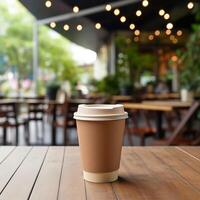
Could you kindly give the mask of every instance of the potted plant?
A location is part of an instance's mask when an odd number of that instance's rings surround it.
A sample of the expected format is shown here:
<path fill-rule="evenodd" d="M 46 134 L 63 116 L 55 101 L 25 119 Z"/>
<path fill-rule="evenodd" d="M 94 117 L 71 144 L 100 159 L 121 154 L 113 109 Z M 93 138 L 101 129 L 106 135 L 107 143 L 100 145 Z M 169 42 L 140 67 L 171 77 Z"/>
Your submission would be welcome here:
<path fill-rule="evenodd" d="M 60 83 L 56 82 L 57 81 L 54 81 L 50 82 L 47 86 L 47 96 L 49 100 L 56 100 L 56 96 L 58 91 L 60 88 Z"/>
<path fill-rule="evenodd" d="M 116 39 L 117 53 L 118 51 L 117 58 L 117 63 L 116 70 L 118 75 L 119 73 L 120 79 L 119 77 L 121 87 L 121 91 L 133 91 L 140 81 L 141 76 L 144 72 L 146 70 L 148 71 L 153 69 L 155 62 L 155 57 L 151 54 L 145 54 L 140 52 L 137 45 L 133 42 L 131 42 L 127 43 L 127 38 L 125 37 L 118 36 Z"/>
<path fill-rule="evenodd" d="M 110 96 L 119 94 L 119 83 L 118 76 L 116 75 L 108 75 L 101 80 L 96 82 L 96 85 L 97 91 L 107 96 Z"/>

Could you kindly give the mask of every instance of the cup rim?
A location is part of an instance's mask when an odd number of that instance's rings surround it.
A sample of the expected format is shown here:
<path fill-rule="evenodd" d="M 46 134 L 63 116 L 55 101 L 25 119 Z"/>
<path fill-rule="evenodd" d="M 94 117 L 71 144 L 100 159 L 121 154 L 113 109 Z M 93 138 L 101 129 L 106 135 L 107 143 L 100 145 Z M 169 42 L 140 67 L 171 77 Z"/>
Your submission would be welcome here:
<path fill-rule="evenodd" d="M 128 113 L 124 111 L 124 106 L 121 104 L 82 104 L 78 106 L 78 108 L 77 112 L 74 113 L 74 119 L 80 120 L 99 121 L 117 120 L 124 119 L 128 118 Z"/>
<path fill-rule="evenodd" d="M 125 114 L 115 114 L 105 115 L 107 116 L 103 115 L 81 115 L 76 112 L 75 111 L 74 116 L 73 118 L 77 120 L 92 121 L 107 121 L 118 120 L 127 119 L 128 117 L 128 113 L 126 112 L 123 113 Z"/>

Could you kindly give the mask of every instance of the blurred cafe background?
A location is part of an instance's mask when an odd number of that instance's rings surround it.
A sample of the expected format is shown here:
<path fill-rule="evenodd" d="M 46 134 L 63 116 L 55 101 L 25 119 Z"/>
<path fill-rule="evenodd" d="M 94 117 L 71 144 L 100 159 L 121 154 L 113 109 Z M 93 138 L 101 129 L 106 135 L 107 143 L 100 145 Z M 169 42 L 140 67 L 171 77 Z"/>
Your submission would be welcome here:
<path fill-rule="evenodd" d="M 196 0 L 112 0 L 108 1 L 102 0 L 82 0 L 78 1 L 66 0 L 10 0 L 0 2 L 0 145 L 78 145 L 76 126 L 73 115 L 79 104 L 100 104 L 104 103 L 113 104 L 119 103 L 124 105 L 125 109 L 129 114 L 129 118 L 126 122 L 124 145 L 128 146 L 149 145 L 200 145 L 200 112 L 199 108 L 200 98 L 200 2 Z"/>

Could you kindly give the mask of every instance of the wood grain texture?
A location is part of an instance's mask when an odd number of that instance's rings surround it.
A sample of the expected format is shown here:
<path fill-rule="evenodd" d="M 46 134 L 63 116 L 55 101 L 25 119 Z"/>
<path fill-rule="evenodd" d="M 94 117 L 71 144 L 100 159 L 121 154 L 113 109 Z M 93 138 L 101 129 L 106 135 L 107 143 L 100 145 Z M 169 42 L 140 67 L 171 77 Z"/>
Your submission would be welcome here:
<path fill-rule="evenodd" d="M 189 147 L 191 148 L 185 147 L 175 147 L 177 148 L 181 151 L 185 153 L 189 156 L 195 159 L 195 160 L 199 160 L 200 162 L 200 147 Z"/>
<path fill-rule="evenodd" d="M 64 151 L 64 147 L 50 147 L 47 154 L 43 165 L 39 174 L 36 182 L 29 200 L 53 200 L 57 199 L 59 187 L 59 185 L 61 173 L 63 161 Z"/>
<path fill-rule="evenodd" d="M 13 177 L 10 181 L 8 186 L 5 189 L 3 193 L 0 197 L 0 199 L 5 200 L 24 200 L 28 199 L 30 193 L 35 181 L 45 156 L 46 150 L 47 152 L 47 147 L 40 147 L 38 148 L 33 148 L 26 158 Z"/>
<path fill-rule="evenodd" d="M 196 199 L 200 198 L 200 193 L 190 184 L 183 180 L 183 178 L 167 164 L 161 160 L 166 158 L 163 156 L 158 157 L 157 154 L 158 152 L 158 156 L 163 148 L 152 148 L 157 150 L 152 152 L 150 148 L 129 148 L 124 151 L 123 152 L 120 173 L 121 181 L 114 183 L 114 189 L 119 197 L 119 199 L 166 199 L 175 199 L 173 200 L 181 199 Z"/>
<path fill-rule="evenodd" d="M 156 101 L 144 101 L 141 103 L 151 105 L 166 106 L 172 106 L 174 108 L 187 108 L 191 106 L 192 104 L 192 102 L 175 101 L 174 100 L 172 101 L 168 100 L 169 101 L 158 101 L 154 100 Z"/>
<path fill-rule="evenodd" d="M 146 190 L 146 189 L 149 185 L 150 188 L 152 184 L 148 183 L 152 183 L 150 177 L 148 181 L 148 172 L 145 167 L 144 164 L 132 150 L 132 148 L 127 147 L 127 148 L 122 150 L 122 155 L 120 168 L 119 175 L 119 180 L 116 182 L 112 184 L 118 199 L 129 200 L 133 200 L 131 199 L 138 200 L 145 199 L 148 194 L 150 190 Z"/>
<path fill-rule="evenodd" d="M 82 171 L 80 163 L 79 147 L 66 147 L 65 150 L 64 162 L 63 166 L 59 192 L 58 199 L 61 200 L 69 199 L 84 200 L 86 199 L 85 187 L 83 178 L 82 177 Z"/>
<path fill-rule="evenodd" d="M 185 183 L 194 190 L 199 191 L 199 198 L 200 196 L 200 162 L 185 154 L 177 149 L 167 148 L 169 149 L 161 149 L 158 154 L 158 152 L 156 153 L 159 158 L 163 160 L 163 163 L 171 169 L 171 171 L 176 173 L 180 178 Z M 155 149 L 151 150 L 154 152 L 157 150 Z"/>
<path fill-rule="evenodd" d="M 79 152 L 79 147 L 23 147 L 5 148 L 6 150 L 1 149 L 5 147 L 0 147 L 0 153 L 4 158 L 0 165 L 0 200 L 58 200 L 72 199 L 79 200 L 122 200 L 184 200 L 193 200 L 200 199 L 200 162 L 199 158 L 200 152 L 200 147 L 124 147 L 122 151 L 121 165 L 119 172 L 119 180 L 113 183 L 97 184 L 91 183 L 83 180 Z"/>
<path fill-rule="evenodd" d="M 101 184 L 97 183 L 96 184 L 94 183 L 90 183 L 92 182 L 85 181 L 86 189 L 87 200 L 100 200 L 107 199 L 112 200 L 116 199 L 114 191 L 113 192 L 112 187 L 111 183 L 105 183 Z"/>
<path fill-rule="evenodd" d="M 166 148 L 151 148 L 151 150 L 150 151 L 154 153 L 158 159 L 160 159 L 164 165 L 168 167 L 171 173 L 173 173 L 180 181 L 182 186 L 182 190 L 181 194 L 184 194 L 184 199 L 196 199 L 200 198 L 200 189 L 199 191 L 200 183 L 200 173 L 199 175 L 200 167 L 198 171 L 197 171 L 193 169 L 189 164 L 188 166 L 188 161 L 186 162 L 182 161 L 186 158 L 184 154 L 185 153 L 179 152 L 175 148 L 170 147 Z M 188 155 L 187 159 L 191 159 Z M 194 159 L 193 162 L 197 162 Z"/>
<path fill-rule="evenodd" d="M 6 146 L 4 147 L 0 147 L 0 164 L 8 157 L 6 156 L 10 156 L 8 155 L 16 148 L 12 146 Z"/>
<path fill-rule="evenodd" d="M 22 163 L 26 156 L 27 156 L 31 149 L 31 147 L 17 147 L 6 159 L 3 163 L 0 164 L 0 194 L 1 194 L 4 188 L 11 178 L 15 173 L 19 167 Z"/>
<path fill-rule="evenodd" d="M 160 105 L 151 104 L 135 103 L 125 103 L 123 104 L 125 109 L 141 110 L 148 110 L 159 111 L 163 111 L 168 112 L 173 110 L 173 107 L 172 106 Z"/>

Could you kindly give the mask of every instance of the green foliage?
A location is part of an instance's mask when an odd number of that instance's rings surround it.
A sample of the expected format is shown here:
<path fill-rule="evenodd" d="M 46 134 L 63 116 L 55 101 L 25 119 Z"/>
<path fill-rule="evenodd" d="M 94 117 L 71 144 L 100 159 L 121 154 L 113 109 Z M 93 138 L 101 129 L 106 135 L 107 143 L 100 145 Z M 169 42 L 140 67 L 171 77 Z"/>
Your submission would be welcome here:
<path fill-rule="evenodd" d="M 18 79 L 21 80 L 28 77 L 31 77 L 33 68 L 32 64 L 33 38 L 32 32 L 33 21 L 33 17 L 29 14 L 27 10 L 21 6 L 21 4 L 16 1 L 14 5 L 10 5 L 9 3 L 3 2 L 0 3 L 0 14 L 1 12 L 0 21 L 1 25 L 0 36 L 0 55 L 4 55 L 8 57 L 7 67 L 11 67 L 15 66 L 18 73 Z M 46 73 L 54 74 L 56 79 L 61 81 L 68 80 L 71 84 L 75 84 L 79 78 L 81 72 L 72 58 L 72 56 L 69 50 L 69 42 L 64 38 L 55 33 L 47 27 L 40 27 L 39 36 L 39 55 L 40 67 L 46 71 Z M 8 10 L 10 6 L 16 7 L 17 12 L 12 13 Z M 41 86 L 42 84 L 38 84 Z"/>
<path fill-rule="evenodd" d="M 182 57 L 183 67 L 181 71 L 181 86 L 190 90 L 199 91 L 200 91 L 200 24 L 198 19 L 197 22 L 193 27 L 194 32 L 191 35 L 186 45 L 187 50 L 183 52 L 179 53 Z M 199 16 L 199 13 L 196 15 Z"/>
<path fill-rule="evenodd" d="M 95 84 L 97 88 L 97 91 L 104 94 L 109 95 L 115 95 L 119 94 L 119 77 L 116 75 L 109 75 L 107 76 L 101 80 L 96 82 Z"/>
<path fill-rule="evenodd" d="M 121 78 L 120 81 L 122 85 L 126 85 L 130 84 L 134 86 L 135 83 L 139 82 L 139 80 L 142 74 L 146 71 L 150 71 L 153 69 L 155 62 L 155 58 L 153 55 L 149 54 L 145 54 L 140 52 L 137 45 L 134 43 L 129 41 L 127 44 L 127 38 L 125 37 L 118 36 L 116 39 L 116 44 L 119 54 L 118 52 L 117 68 L 117 72 Z"/>

